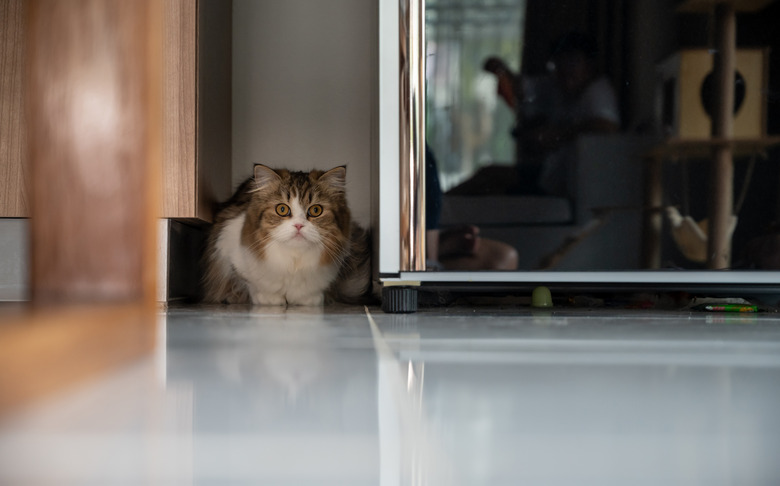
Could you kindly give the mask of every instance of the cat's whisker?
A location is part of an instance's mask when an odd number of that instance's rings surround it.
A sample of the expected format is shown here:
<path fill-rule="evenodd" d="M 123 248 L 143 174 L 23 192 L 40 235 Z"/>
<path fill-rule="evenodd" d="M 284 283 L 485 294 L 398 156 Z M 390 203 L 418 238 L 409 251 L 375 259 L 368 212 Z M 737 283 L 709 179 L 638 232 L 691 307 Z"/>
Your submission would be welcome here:
<path fill-rule="evenodd" d="M 253 252 L 263 247 L 273 238 L 273 234 L 269 234 L 258 240 L 252 243 L 248 248 L 248 250 L 253 251 Z"/>
<path fill-rule="evenodd" d="M 343 248 L 331 239 L 323 239 L 323 248 L 327 255 L 329 256 L 331 260 L 341 265 L 344 261 L 346 256 Z"/>

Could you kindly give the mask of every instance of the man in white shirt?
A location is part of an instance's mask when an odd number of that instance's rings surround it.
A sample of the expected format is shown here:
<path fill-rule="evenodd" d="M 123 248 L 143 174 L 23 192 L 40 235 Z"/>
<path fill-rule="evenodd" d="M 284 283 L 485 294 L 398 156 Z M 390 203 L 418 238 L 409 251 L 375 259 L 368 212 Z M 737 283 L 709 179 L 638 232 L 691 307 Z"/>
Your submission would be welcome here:
<path fill-rule="evenodd" d="M 569 33 L 560 38 L 555 44 L 549 66 L 550 74 L 534 78 L 523 78 L 520 86 L 522 90 L 519 97 L 523 102 L 519 108 L 522 121 L 515 133 L 519 137 L 524 153 L 542 155 L 538 183 L 543 192 L 556 195 L 566 195 L 567 174 L 573 161 L 574 152 L 573 142 L 579 135 L 587 133 L 612 133 L 618 131 L 620 124 L 620 114 L 616 95 L 610 81 L 604 76 L 598 74 L 595 57 L 597 53 L 595 43 L 590 36 L 578 33 Z"/>
<path fill-rule="evenodd" d="M 609 80 L 598 73 L 596 65 L 596 43 L 590 36 L 579 33 L 568 33 L 554 43 L 548 74 L 532 77 L 516 75 L 498 58 L 489 58 L 485 64 L 485 69 L 497 75 L 499 94 L 516 113 L 518 122 L 513 132 L 521 147 L 517 168 L 488 167 L 460 186 L 449 192 L 455 194 L 471 194 L 505 192 L 514 193 L 532 193 L 565 196 L 569 195 L 569 173 L 574 162 L 574 141 L 579 135 L 589 133 L 613 133 L 620 129 L 620 117 L 617 97 Z"/>

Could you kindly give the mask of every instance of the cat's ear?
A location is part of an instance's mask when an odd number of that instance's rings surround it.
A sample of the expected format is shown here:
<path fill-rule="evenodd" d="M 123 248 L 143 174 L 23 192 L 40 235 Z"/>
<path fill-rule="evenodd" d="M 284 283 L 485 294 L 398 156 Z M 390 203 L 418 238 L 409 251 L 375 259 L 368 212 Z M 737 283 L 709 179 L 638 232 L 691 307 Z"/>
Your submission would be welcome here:
<path fill-rule="evenodd" d="M 261 188 L 266 186 L 272 183 L 277 182 L 281 180 L 279 174 L 272 169 L 264 165 L 260 164 L 256 164 L 254 167 L 254 176 L 255 184 L 257 188 Z"/>
<path fill-rule="evenodd" d="M 340 166 L 327 171 L 320 176 L 318 180 L 321 184 L 324 184 L 333 189 L 339 192 L 345 192 L 346 186 L 346 166 Z"/>

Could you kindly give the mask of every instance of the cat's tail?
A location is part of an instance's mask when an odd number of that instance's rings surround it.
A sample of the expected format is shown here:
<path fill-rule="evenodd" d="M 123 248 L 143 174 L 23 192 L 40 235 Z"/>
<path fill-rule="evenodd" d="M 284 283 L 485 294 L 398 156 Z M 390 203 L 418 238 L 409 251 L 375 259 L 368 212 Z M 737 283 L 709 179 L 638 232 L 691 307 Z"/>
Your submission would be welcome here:
<path fill-rule="evenodd" d="M 365 305 L 378 303 L 379 299 L 373 280 L 372 253 L 371 236 L 369 232 L 357 224 L 353 222 L 351 226 L 349 251 L 345 259 L 338 276 L 331 286 L 328 292 L 330 299 L 340 303 Z"/>

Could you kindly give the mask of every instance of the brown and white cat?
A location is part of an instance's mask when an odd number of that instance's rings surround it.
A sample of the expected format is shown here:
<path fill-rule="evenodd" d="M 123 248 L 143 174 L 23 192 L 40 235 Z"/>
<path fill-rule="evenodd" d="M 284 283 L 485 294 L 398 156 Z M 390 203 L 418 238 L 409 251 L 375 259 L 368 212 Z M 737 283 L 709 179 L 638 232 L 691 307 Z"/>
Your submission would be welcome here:
<path fill-rule="evenodd" d="M 254 177 L 246 180 L 216 215 L 206 249 L 205 301 L 215 303 L 248 303 L 266 305 L 323 305 L 326 295 L 333 300 L 350 303 L 362 302 L 371 292 L 370 246 L 367 232 L 352 222 L 345 196 L 346 168 L 342 166 L 326 171 L 294 172 L 282 169 L 273 169 L 259 164 L 254 167 Z"/>

